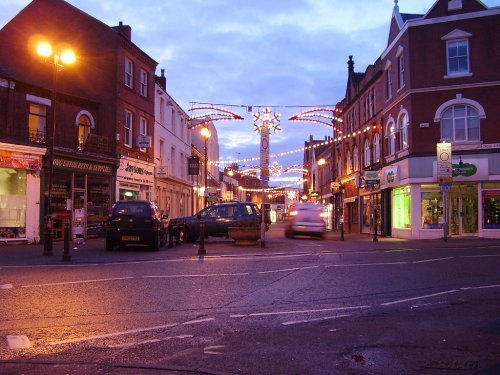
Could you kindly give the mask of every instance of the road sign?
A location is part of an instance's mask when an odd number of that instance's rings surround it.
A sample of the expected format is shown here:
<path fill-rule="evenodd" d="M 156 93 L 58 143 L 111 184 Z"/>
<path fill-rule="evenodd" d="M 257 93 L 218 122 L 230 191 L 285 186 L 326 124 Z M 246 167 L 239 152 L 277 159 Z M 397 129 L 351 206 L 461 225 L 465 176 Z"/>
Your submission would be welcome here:
<path fill-rule="evenodd" d="M 443 192 L 450 192 L 451 190 L 452 184 L 450 183 L 441 183 L 439 184 L 440 188 L 440 191 Z"/>
<path fill-rule="evenodd" d="M 441 142 L 443 143 L 437 143 L 437 177 L 439 183 L 452 183 L 452 158 L 451 143 Z"/>

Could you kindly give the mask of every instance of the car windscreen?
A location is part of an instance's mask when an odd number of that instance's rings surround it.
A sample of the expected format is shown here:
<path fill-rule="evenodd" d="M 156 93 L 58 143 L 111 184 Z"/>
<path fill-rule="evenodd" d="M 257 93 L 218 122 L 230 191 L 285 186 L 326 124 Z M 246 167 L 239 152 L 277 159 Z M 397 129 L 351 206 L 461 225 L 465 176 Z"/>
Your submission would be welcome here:
<path fill-rule="evenodd" d="M 142 203 L 131 203 L 123 204 L 117 203 L 113 210 L 113 215 L 120 216 L 130 216 L 147 217 L 151 215 L 151 209 L 149 205 Z"/>

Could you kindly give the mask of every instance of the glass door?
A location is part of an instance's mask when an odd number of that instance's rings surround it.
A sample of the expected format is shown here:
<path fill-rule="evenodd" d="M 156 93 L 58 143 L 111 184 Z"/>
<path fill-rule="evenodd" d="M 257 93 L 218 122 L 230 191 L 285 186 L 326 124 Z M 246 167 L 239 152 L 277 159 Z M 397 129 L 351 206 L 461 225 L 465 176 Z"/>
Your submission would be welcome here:
<path fill-rule="evenodd" d="M 477 186 L 473 184 L 469 184 L 467 185 L 454 185 L 449 195 L 449 212 L 450 234 L 458 236 L 461 235 L 473 235 L 478 233 L 478 199 Z"/>

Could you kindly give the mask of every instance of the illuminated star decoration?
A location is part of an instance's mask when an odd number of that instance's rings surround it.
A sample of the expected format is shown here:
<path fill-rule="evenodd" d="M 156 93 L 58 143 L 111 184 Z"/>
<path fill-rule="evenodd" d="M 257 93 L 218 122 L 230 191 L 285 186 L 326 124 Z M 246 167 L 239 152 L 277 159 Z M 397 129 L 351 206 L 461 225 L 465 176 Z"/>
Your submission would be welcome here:
<path fill-rule="evenodd" d="M 280 165 L 275 161 L 269 168 L 269 171 L 272 176 L 280 176 L 282 172 L 282 166 Z"/>
<path fill-rule="evenodd" d="M 269 107 L 265 107 L 261 112 L 253 114 L 254 120 L 254 132 L 261 132 L 264 127 L 267 127 L 275 133 L 276 133 L 282 130 L 280 126 L 280 118 L 281 114 L 275 112 L 273 113 Z M 270 117 L 271 112 L 274 114 Z"/>
<path fill-rule="evenodd" d="M 296 191 L 292 190 L 289 190 L 287 193 L 288 199 L 291 200 L 295 200 L 296 198 Z"/>
<path fill-rule="evenodd" d="M 190 124 L 187 129 L 192 129 L 214 121 L 232 121 L 230 120 L 240 121 L 244 119 L 243 117 L 234 112 L 225 109 L 212 106 L 203 105 L 201 106 L 192 107 L 189 111 L 194 111 L 198 110 L 211 111 L 198 115 L 192 116 L 190 119 Z"/>

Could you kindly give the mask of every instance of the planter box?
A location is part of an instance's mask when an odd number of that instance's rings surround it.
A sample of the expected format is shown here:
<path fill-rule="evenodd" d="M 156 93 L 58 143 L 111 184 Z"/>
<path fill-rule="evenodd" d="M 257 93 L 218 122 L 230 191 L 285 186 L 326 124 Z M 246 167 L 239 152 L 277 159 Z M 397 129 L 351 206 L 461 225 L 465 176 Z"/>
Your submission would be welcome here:
<path fill-rule="evenodd" d="M 260 240 L 261 236 L 261 227 L 228 227 L 228 233 L 229 237 L 235 241 L 235 245 L 256 245 L 258 240 Z"/>

